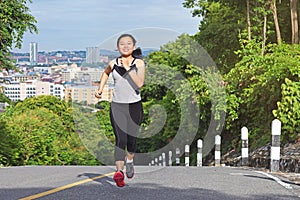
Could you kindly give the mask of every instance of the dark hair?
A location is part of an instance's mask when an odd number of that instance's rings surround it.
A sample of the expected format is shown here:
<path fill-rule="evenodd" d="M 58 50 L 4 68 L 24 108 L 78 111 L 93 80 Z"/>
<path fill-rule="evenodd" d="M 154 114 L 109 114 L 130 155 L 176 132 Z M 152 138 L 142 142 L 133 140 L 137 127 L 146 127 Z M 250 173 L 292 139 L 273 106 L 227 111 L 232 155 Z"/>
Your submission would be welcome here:
<path fill-rule="evenodd" d="M 132 53 L 132 55 L 134 58 L 143 59 L 142 51 L 140 47 L 136 48 Z M 134 45 L 135 45 L 137 41 L 136 40 L 131 34 L 122 34 L 122 36 L 121 34 L 117 40 L 117 45 L 119 45 L 119 42 L 121 38 L 126 37 L 130 37 L 132 40 Z"/>
<path fill-rule="evenodd" d="M 142 51 L 140 47 L 136 48 L 132 53 L 132 55 L 134 58 L 143 59 Z"/>

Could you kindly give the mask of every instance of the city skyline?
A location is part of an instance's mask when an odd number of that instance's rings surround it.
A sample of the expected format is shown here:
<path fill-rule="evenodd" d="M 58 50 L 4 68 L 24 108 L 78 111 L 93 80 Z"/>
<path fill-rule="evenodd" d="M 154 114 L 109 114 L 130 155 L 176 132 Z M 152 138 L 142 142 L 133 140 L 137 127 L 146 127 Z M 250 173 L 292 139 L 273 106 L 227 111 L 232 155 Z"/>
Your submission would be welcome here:
<path fill-rule="evenodd" d="M 191 15 L 190 10 L 183 7 L 183 0 L 154 0 L 149 3 L 149 1 L 137 1 L 126 2 L 119 0 L 90 0 L 86 1 L 74 0 L 42 0 L 33 0 L 33 4 L 28 4 L 32 14 L 38 21 L 37 26 L 39 30 L 38 34 L 25 33 L 23 40 L 23 44 L 21 49 L 12 48 L 13 52 L 29 52 L 29 46 L 30 42 L 35 42 L 39 44 L 39 51 L 76 50 L 85 50 L 87 47 L 100 46 L 109 40 L 113 40 L 120 34 L 124 32 L 130 32 L 134 35 L 139 35 L 137 39 L 138 41 L 137 45 L 145 47 L 157 48 L 163 44 L 173 39 L 177 36 L 184 33 L 191 34 L 197 33 L 200 19 Z M 109 46 L 109 50 L 115 48 L 114 40 L 113 44 Z"/>

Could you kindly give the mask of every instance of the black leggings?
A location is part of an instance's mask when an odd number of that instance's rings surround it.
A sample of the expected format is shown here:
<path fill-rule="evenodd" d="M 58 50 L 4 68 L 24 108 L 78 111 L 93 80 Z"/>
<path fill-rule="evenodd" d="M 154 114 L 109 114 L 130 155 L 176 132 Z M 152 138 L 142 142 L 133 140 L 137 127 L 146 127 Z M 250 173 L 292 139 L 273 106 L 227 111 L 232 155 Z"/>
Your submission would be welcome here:
<path fill-rule="evenodd" d="M 142 121 L 143 115 L 143 110 L 141 101 L 138 102 L 132 103 L 126 104 L 128 103 L 118 103 L 112 102 L 110 109 L 110 118 L 113 129 L 115 136 L 116 143 L 114 155 L 115 161 L 125 161 L 125 152 L 126 146 L 129 153 L 136 153 L 136 140 L 140 125 Z"/>

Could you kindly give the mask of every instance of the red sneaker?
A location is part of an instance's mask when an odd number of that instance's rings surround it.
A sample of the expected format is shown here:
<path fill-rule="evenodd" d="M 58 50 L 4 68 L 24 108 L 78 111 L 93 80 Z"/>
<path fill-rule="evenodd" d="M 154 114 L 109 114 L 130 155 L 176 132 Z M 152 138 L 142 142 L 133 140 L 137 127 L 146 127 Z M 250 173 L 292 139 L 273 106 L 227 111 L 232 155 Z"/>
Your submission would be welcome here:
<path fill-rule="evenodd" d="M 118 187 L 122 187 L 125 186 L 124 177 L 124 173 L 121 171 L 116 171 L 113 178 L 116 183 L 116 184 Z"/>

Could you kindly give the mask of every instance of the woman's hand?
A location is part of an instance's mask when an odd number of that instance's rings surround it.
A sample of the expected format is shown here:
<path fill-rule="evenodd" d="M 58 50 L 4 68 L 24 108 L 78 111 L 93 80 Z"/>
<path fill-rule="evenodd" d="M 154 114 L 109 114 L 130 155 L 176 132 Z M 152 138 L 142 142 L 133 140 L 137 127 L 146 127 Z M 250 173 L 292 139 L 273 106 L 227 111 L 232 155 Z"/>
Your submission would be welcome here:
<path fill-rule="evenodd" d="M 95 97 L 98 98 L 102 98 L 102 92 L 98 90 L 99 91 L 95 91 Z"/>
<path fill-rule="evenodd" d="M 121 66 L 122 66 L 128 71 L 130 68 L 130 64 L 131 62 L 126 58 L 120 58 L 120 62 Z"/>

